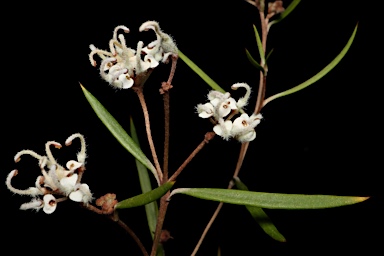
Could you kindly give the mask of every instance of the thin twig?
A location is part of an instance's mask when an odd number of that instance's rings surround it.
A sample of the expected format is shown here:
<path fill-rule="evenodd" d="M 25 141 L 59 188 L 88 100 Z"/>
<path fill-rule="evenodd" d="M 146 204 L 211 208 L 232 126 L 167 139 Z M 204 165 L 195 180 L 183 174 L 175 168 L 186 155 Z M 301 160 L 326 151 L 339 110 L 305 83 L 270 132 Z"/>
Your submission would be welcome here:
<path fill-rule="evenodd" d="M 237 163 L 236 168 L 233 175 L 234 179 L 236 176 L 237 178 L 239 173 L 245 157 L 245 155 L 247 151 L 249 144 L 249 142 L 246 142 L 242 144 L 241 147 L 238 160 Z"/>
<path fill-rule="evenodd" d="M 175 73 L 177 61 L 178 60 L 178 56 L 176 55 L 172 55 L 172 65 L 171 69 L 167 83 L 170 84 L 171 84 Z"/>
<path fill-rule="evenodd" d="M 213 132 L 207 132 L 203 140 L 190 155 L 176 171 L 169 179 L 169 181 L 175 181 L 178 176 L 181 172 L 187 165 L 197 154 L 210 140 L 212 140 L 215 135 L 215 133 Z"/>
<path fill-rule="evenodd" d="M 169 91 L 165 91 L 163 95 L 164 109 L 164 145 L 163 166 L 163 175 L 162 184 L 167 181 L 168 177 L 168 173 L 169 153 L 169 149 L 170 129 L 170 98 Z"/>
<path fill-rule="evenodd" d="M 149 116 L 147 106 L 145 101 L 142 87 L 138 87 L 132 87 L 138 96 L 143 111 L 145 122 L 146 131 L 149 144 L 152 154 L 156 169 L 160 182 L 162 181 L 163 177 L 162 171 L 159 162 L 156 152 L 151 133 Z"/>
<path fill-rule="evenodd" d="M 158 215 L 153 245 L 152 247 L 151 256 L 155 256 L 156 254 L 164 221 L 167 209 L 169 203 L 167 200 L 170 194 L 169 190 L 160 200 L 159 214 Z M 215 134 L 214 132 L 207 132 L 204 137 L 204 139 L 189 156 L 177 170 L 169 179 L 168 181 L 175 181 L 178 176 L 181 172 L 187 165 L 208 142 L 214 138 Z"/>
<path fill-rule="evenodd" d="M 204 239 L 212 225 L 219 213 L 223 205 L 223 202 L 220 202 L 214 213 L 211 218 L 204 230 L 197 244 L 194 249 L 194 250 L 191 255 L 191 256 L 195 256 L 201 245 Z"/>
<path fill-rule="evenodd" d="M 262 109 L 265 96 L 265 93 L 266 77 L 260 70 L 260 77 L 258 93 L 257 100 L 255 107 L 254 113 L 256 114 L 260 113 L 261 109 Z"/>
<path fill-rule="evenodd" d="M 144 256 L 149 256 L 149 255 L 145 248 L 138 237 L 137 236 L 129 226 L 124 223 L 124 222 L 120 220 L 116 212 L 110 211 L 104 211 L 90 204 L 83 204 L 82 202 L 81 206 L 86 209 L 94 212 L 98 214 L 106 216 L 114 222 L 115 222 L 125 230 L 134 240 L 139 247 L 142 252 Z"/>
<path fill-rule="evenodd" d="M 261 110 L 263 106 L 263 102 L 265 97 L 266 85 L 266 77 L 267 71 L 266 69 L 267 65 L 262 60 L 261 65 L 265 71 L 265 75 L 262 71 L 260 71 L 260 75 L 258 92 L 256 104 L 254 113 L 256 114 L 260 113 Z M 259 13 L 261 22 L 262 34 L 262 46 L 264 54 L 265 56 L 266 50 L 266 46 L 268 31 L 267 27 L 268 25 L 268 19 L 265 18 L 264 12 L 260 11 Z"/>
<path fill-rule="evenodd" d="M 196 254 L 199 249 L 209 230 L 213 224 L 219 213 L 220 212 L 224 202 L 220 202 L 212 216 L 210 220 L 206 226 L 202 234 L 191 255 L 192 256 L 196 255 Z M 242 165 L 249 143 L 250 142 L 246 142 L 241 145 L 239 156 L 236 167 L 234 172 L 233 177 L 237 177 L 238 174 Z M 227 189 L 231 189 L 235 185 L 234 184 L 231 179 L 228 185 Z"/>
<path fill-rule="evenodd" d="M 167 200 L 170 194 L 170 191 L 168 191 L 160 200 L 160 205 L 159 210 L 156 227 L 154 236 L 152 248 L 151 252 L 151 256 L 156 256 L 157 250 L 160 240 L 162 229 L 164 223 L 165 217 L 169 203 Z"/>
<path fill-rule="evenodd" d="M 162 84 L 162 88 L 160 89 L 160 93 L 163 94 L 164 110 L 164 128 L 165 130 L 164 135 L 164 139 L 163 172 L 163 176 L 162 183 L 166 182 L 168 178 L 168 172 L 169 154 L 169 150 L 170 128 L 170 98 L 169 91 L 172 87 L 172 85 L 171 85 L 175 72 L 178 56 L 172 56 L 172 65 L 170 73 L 167 82 Z"/>
<path fill-rule="evenodd" d="M 141 250 L 144 256 L 149 256 L 149 255 L 145 248 L 138 237 L 137 236 L 124 222 L 119 219 L 116 221 L 112 218 L 114 217 L 110 217 L 110 218 L 126 231 L 135 241 Z"/>

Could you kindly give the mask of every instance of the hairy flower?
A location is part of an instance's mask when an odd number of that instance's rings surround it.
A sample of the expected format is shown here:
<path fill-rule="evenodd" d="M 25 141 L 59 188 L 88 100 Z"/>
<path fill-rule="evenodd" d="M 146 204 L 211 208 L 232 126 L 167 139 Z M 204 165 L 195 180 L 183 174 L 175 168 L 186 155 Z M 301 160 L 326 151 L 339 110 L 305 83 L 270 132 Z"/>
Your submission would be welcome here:
<path fill-rule="evenodd" d="M 138 41 L 136 49 L 129 48 L 126 43 L 126 40 L 123 34 L 117 33 L 122 30 L 125 34 L 131 32 L 126 26 L 120 25 L 114 29 L 112 38 L 109 42 L 109 51 L 96 48 L 94 45 L 90 44 L 91 53 L 89 54 L 89 58 L 92 65 L 96 67 L 97 64 L 93 56 L 97 54 L 102 60 L 99 68 L 101 77 L 115 88 L 122 89 L 127 89 L 132 87 L 140 76 L 142 82 L 150 75 L 150 71 L 158 66 L 160 61 L 166 63 L 171 55 L 177 56 L 178 52 L 177 48 L 172 38 L 161 30 L 158 23 L 155 21 L 147 21 L 140 26 L 139 31 L 146 31 L 152 29 L 156 34 L 157 39 L 144 47 L 144 42 Z"/>
<path fill-rule="evenodd" d="M 7 187 L 12 193 L 23 195 L 28 195 L 34 198 L 30 202 L 22 204 L 20 209 L 24 210 L 29 209 L 33 209 L 38 210 L 42 208 L 45 213 L 49 214 L 55 211 L 58 202 L 68 198 L 76 202 L 89 203 L 92 199 L 92 195 L 87 184 L 80 183 L 81 175 L 85 169 L 86 149 L 85 141 L 83 135 L 76 133 L 67 138 L 65 145 L 70 146 L 74 138 L 79 138 L 81 143 L 81 148 L 77 155 L 77 160 L 72 160 L 68 161 L 65 168 L 56 162 L 51 151 L 50 147 L 53 146 L 60 149 L 62 144 L 52 141 L 47 142 L 45 146 L 46 155 L 42 156 L 31 150 L 23 150 L 17 153 L 14 158 L 15 162 L 19 162 L 22 155 L 29 155 L 37 159 L 42 174 L 38 176 L 35 183 L 35 187 L 30 187 L 27 189 L 18 189 L 13 187 L 11 183 L 13 177 L 14 177 L 19 173 L 16 169 L 10 172 L 7 177 L 6 182 Z M 43 199 L 37 198 L 43 195 Z M 55 196 L 61 197 L 58 200 Z"/>
<path fill-rule="evenodd" d="M 245 88 L 246 94 L 237 101 L 231 97 L 229 92 L 224 93 L 213 90 L 209 92 L 207 97 L 210 102 L 203 104 L 198 104 L 196 108 L 199 117 L 204 118 L 210 118 L 215 123 L 213 130 L 216 134 L 227 140 L 234 138 L 240 142 L 246 142 L 254 140 L 256 136 L 255 128 L 260 122 L 262 118 L 261 114 L 253 114 L 249 116 L 245 113 L 242 114 L 232 122 L 230 119 L 241 111 L 244 112 L 243 109 L 247 104 L 251 93 L 251 89 L 249 85 L 245 83 L 236 83 L 231 86 L 232 90 L 237 90 L 239 88 Z"/>

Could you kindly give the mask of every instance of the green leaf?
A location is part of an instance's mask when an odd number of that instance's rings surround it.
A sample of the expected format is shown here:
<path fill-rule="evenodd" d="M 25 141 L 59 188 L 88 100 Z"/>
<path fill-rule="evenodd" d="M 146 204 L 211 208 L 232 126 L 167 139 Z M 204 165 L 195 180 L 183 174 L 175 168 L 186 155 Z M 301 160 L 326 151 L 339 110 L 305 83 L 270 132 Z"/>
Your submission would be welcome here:
<path fill-rule="evenodd" d="M 124 200 L 117 203 L 115 207 L 116 209 L 120 209 L 131 208 L 140 206 L 145 205 L 154 201 L 158 199 L 164 195 L 168 191 L 169 191 L 174 184 L 176 182 L 172 181 L 171 182 L 167 182 L 160 186 L 146 193 L 141 194 Z"/>
<path fill-rule="evenodd" d="M 132 139 L 121 126 L 116 120 L 104 107 L 91 93 L 84 88 L 82 84 L 80 84 L 82 90 L 86 98 L 95 112 L 99 118 L 109 130 L 115 138 L 119 141 L 121 145 L 125 148 L 138 160 L 152 172 L 159 184 L 159 179 L 155 168 L 150 161 Z"/>
<path fill-rule="evenodd" d="M 213 89 L 219 91 L 223 93 L 225 93 L 225 90 L 223 89 L 214 81 L 203 71 L 192 61 L 179 50 L 178 54 L 181 59 L 197 74 Z"/>
<path fill-rule="evenodd" d="M 172 191 L 169 199 L 176 194 L 183 194 L 202 199 L 234 204 L 243 205 L 255 206 L 268 209 L 317 209 L 338 207 L 358 203 L 366 200 L 370 197 L 337 196 L 331 195 L 313 195 L 291 194 L 268 193 L 262 192 L 255 192 L 238 190 L 203 188 L 180 188 Z"/>
<path fill-rule="evenodd" d="M 340 53 L 337 55 L 335 59 L 314 76 L 302 83 L 288 90 L 279 93 L 272 96 L 268 98 L 264 101 L 263 106 L 264 106 L 271 101 L 280 97 L 281 97 L 294 93 L 303 89 L 314 83 L 323 77 L 335 67 L 342 59 L 348 51 L 355 37 L 357 30 L 357 24 L 352 34 L 347 43 Z"/>
<path fill-rule="evenodd" d="M 300 2 L 302 0 L 293 0 L 290 5 L 286 8 L 284 12 L 283 12 L 275 19 L 268 24 L 268 29 L 273 25 L 281 21 L 289 15 L 296 7 Z"/>
<path fill-rule="evenodd" d="M 275 50 L 272 48 L 267 55 L 266 60 L 267 63 L 268 61 L 268 60 L 273 52 Z"/>
<path fill-rule="evenodd" d="M 284 236 L 279 232 L 268 216 L 264 211 L 262 208 L 254 206 L 249 206 L 247 205 L 245 206 L 252 216 L 264 231 L 267 234 L 272 238 L 280 242 L 286 242 L 286 240 Z M 237 177 L 234 180 L 235 184 L 238 189 L 248 191 L 248 189 L 246 185 Z"/>
<path fill-rule="evenodd" d="M 266 64 L 265 60 L 265 56 L 264 51 L 261 40 L 259 34 L 255 25 L 253 25 L 254 30 L 257 43 L 258 48 L 261 61 L 261 64 Z"/>
<path fill-rule="evenodd" d="M 247 49 L 245 49 L 248 60 L 250 61 L 253 66 L 254 66 L 259 70 L 264 73 L 265 72 L 263 67 L 253 58 Z"/>
<path fill-rule="evenodd" d="M 145 205 L 145 208 L 149 229 L 153 240 L 155 232 L 156 227 L 158 212 L 158 206 L 156 201 L 150 203 Z M 147 168 L 139 161 L 136 158 L 136 164 L 142 193 L 146 193 L 152 190 L 150 179 Z M 132 118 L 130 118 L 130 129 L 132 138 L 135 143 L 140 147 L 140 145 L 135 126 Z"/>

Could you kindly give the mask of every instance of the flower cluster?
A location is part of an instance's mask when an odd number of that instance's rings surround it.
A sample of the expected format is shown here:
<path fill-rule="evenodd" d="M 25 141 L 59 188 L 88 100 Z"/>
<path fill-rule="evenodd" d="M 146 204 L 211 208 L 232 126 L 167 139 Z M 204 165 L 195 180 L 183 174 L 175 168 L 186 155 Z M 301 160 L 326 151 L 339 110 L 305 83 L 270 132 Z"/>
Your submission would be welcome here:
<path fill-rule="evenodd" d="M 85 141 L 83 135 L 76 133 L 67 138 L 65 145 L 70 146 L 74 138 L 79 138 L 81 142 L 81 149 L 77 154 L 77 161 L 73 160 L 68 161 L 65 168 L 57 163 L 52 154 L 50 147 L 53 146 L 57 148 L 61 148 L 61 144 L 54 141 L 47 142 L 45 146 L 46 156 L 42 156 L 31 150 L 23 150 L 17 153 L 14 158 L 15 162 L 19 162 L 22 155 L 30 155 L 38 160 L 38 162 L 42 175 L 38 176 L 35 183 L 35 187 L 30 187 L 27 189 L 22 190 L 14 188 L 11 184 L 12 178 L 18 174 L 18 170 L 14 170 L 9 173 L 6 180 L 6 185 L 11 192 L 22 195 L 28 195 L 34 198 L 30 202 L 22 204 L 19 208 L 23 210 L 30 209 L 40 210 L 42 208 L 45 213 L 50 214 L 55 211 L 58 202 L 64 201 L 68 198 L 77 202 L 88 203 L 93 199 L 88 185 L 84 183 L 80 183 L 82 175 L 85 169 L 86 149 Z"/>
<path fill-rule="evenodd" d="M 225 139 L 234 138 L 241 142 L 246 142 L 254 140 L 256 136 L 255 128 L 260 122 L 262 118 L 261 114 L 253 114 L 250 116 L 244 112 L 232 122 L 230 119 L 236 114 L 243 111 L 242 108 L 248 104 L 248 100 L 250 96 L 251 90 L 248 84 L 244 83 L 235 83 L 231 88 L 235 90 L 241 87 L 246 89 L 246 93 L 244 97 L 241 98 L 237 101 L 231 97 L 229 92 L 224 93 L 213 90 L 208 93 L 208 98 L 209 102 L 204 104 L 198 104 L 196 108 L 199 116 L 202 118 L 211 118 L 215 125 L 213 129 L 214 132 Z"/>
<path fill-rule="evenodd" d="M 141 77 L 143 82 L 150 73 L 149 71 L 158 66 L 160 62 L 167 63 L 170 56 L 175 56 L 178 54 L 178 50 L 172 38 L 161 30 L 158 23 L 155 21 L 147 21 L 140 26 L 139 31 L 147 31 L 151 29 L 156 33 L 156 39 L 144 47 L 144 43 L 142 41 L 138 41 L 136 50 L 127 47 L 125 38 L 123 34 L 118 34 L 119 30 L 123 30 L 127 34 L 130 30 L 125 26 L 121 25 L 116 27 L 113 32 L 113 36 L 109 43 L 109 51 L 98 49 L 94 45 L 90 45 L 91 52 L 89 56 L 90 61 L 93 66 L 97 66 L 93 56 L 96 54 L 102 59 L 100 66 L 100 74 L 102 78 L 115 88 L 124 89 L 131 88 L 137 79 Z M 144 58 L 142 58 L 142 54 L 144 54 Z"/>

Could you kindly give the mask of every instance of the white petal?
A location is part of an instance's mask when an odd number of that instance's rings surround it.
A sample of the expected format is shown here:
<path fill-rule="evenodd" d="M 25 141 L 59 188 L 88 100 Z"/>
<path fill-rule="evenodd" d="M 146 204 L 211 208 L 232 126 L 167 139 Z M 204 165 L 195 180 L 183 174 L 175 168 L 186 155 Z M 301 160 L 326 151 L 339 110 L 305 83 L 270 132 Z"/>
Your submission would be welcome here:
<path fill-rule="evenodd" d="M 218 105 L 221 100 L 218 98 L 212 98 L 214 99 L 210 100 L 210 103 L 215 107 Z"/>
<path fill-rule="evenodd" d="M 242 135 L 241 135 L 237 137 L 237 140 L 241 142 L 248 142 L 252 141 L 256 138 L 256 134 L 255 130 L 252 130 L 247 133 Z"/>
<path fill-rule="evenodd" d="M 199 104 L 197 107 L 197 112 L 199 113 L 199 117 L 203 118 L 207 118 L 211 117 L 214 113 L 214 107 L 211 103 L 210 103 L 203 104 Z"/>
<path fill-rule="evenodd" d="M 76 190 L 78 191 L 71 192 L 69 196 L 70 199 L 76 202 L 82 202 L 83 198 L 83 194 L 80 190 Z"/>
<path fill-rule="evenodd" d="M 228 101 L 223 101 L 220 105 L 218 109 L 218 113 L 219 117 L 224 117 L 228 115 L 231 111 L 232 110 L 230 104 L 230 102 Z"/>
<path fill-rule="evenodd" d="M 69 198 L 74 201 L 78 202 L 82 202 L 87 203 L 92 199 L 92 195 L 87 184 L 84 183 L 79 186 L 78 190 L 74 191 L 75 192 L 70 193 Z"/>
<path fill-rule="evenodd" d="M 82 191 L 83 195 L 83 202 L 86 203 L 90 202 L 92 199 L 92 194 L 90 190 L 88 185 L 84 183 L 80 185 L 79 190 Z"/>
<path fill-rule="evenodd" d="M 213 130 L 217 135 L 221 136 L 223 133 L 224 132 L 222 128 L 218 123 L 217 126 L 216 124 L 213 128 Z"/>
<path fill-rule="evenodd" d="M 68 194 L 74 190 L 77 181 L 78 175 L 76 174 L 74 174 L 68 177 L 65 177 L 60 180 L 60 183 L 63 188 L 65 193 Z"/>
<path fill-rule="evenodd" d="M 70 169 L 68 170 L 73 171 L 77 169 L 82 166 L 82 164 L 76 161 L 72 160 L 68 161 L 66 165 L 67 169 Z"/>
<path fill-rule="evenodd" d="M 123 74 L 119 76 L 119 81 L 123 82 L 122 83 L 122 87 L 123 89 L 127 89 L 132 87 L 134 83 L 134 80 L 131 78 L 126 74 Z"/>
<path fill-rule="evenodd" d="M 233 126 L 232 131 L 233 135 L 240 133 L 249 126 L 249 116 L 245 113 L 240 116 L 241 117 L 236 118 L 233 122 Z"/>
<path fill-rule="evenodd" d="M 48 194 L 43 197 L 44 205 L 43 210 L 46 214 L 50 214 L 54 212 L 56 208 L 57 205 L 56 200 L 54 196 L 50 194 Z"/>
<path fill-rule="evenodd" d="M 148 53 L 144 58 L 144 62 L 151 64 L 149 66 L 149 68 L 154 68 L 158 66 L 159 64 L 159 63 L 152 55 L 148 55 Z"/>
<path fill-rule="evenodd" d="M 256 115 L 254 114 L 253 113 L 250 117 L 250 122 L 252 127 L 256 127 L 260 122 L 262 118 L 263 118 L 261 114 L 260 113 Z"/>
<path fill-rule="evenodd" d="M 224 138 L 225 139 L 229 139 L 230 135 L 230 132 L 232 128 L 232 122 L 230 120 L 226 120 L 228 121 L 222 122 L 220 123 L 215 126 L 214 125 L 213 131 L 218 135 Z"/>
<path fill-rule="evenodd" d="M 229 97 L 227 104 L 229 105 L 231 109 L 236 110 L 234 109 L 239 109 L 237 108 L 237 104 L 235 100 L 231 97 L 230 99 Z"/>

